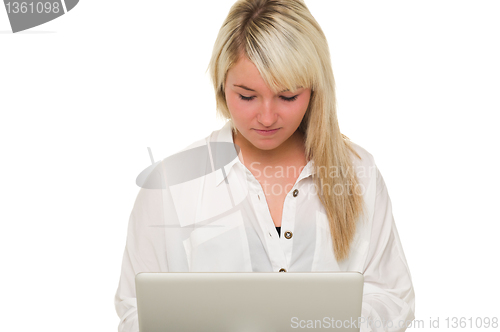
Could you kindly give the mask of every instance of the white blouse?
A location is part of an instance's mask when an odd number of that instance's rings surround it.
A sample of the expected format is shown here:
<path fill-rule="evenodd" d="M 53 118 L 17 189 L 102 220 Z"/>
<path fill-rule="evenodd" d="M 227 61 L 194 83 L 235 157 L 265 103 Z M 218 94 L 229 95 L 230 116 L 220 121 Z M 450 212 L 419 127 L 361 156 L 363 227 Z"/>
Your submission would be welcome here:
<path fill-rule="evenodd" d="M 356 232 L 348 258 L 340 262 L 335 259 L 326 212 L 316 193 L 312 177 L 313 161 L 309 161 L 286 196 L 282 212 L 281 237 L 277 233 L 261 185 L 236 155 L 229 120 L 220 130 L 214 131 L 211 135 L 192 144 L 180 152 L 156 163 L 144 171 L 137 180 L 141 187 L 130 216 L 120 279 L 115 298 L 115 307 L 120 320 L 118 331 L 139 332 L 135 286 L 135 275 L 140 272 L 254 272 L 356 271 L 364 274 L 364 282 L 361 331 L 405 331 L 405 322 L 414 320 L 415 298 L 410 273 L 392 214 L 391 202 L 383 178 L 375 164 L 373 156 L 357 144 L 350 142 L 362 159 L 352 158 L 366 206 L 366 215 L 358 220 Z"/>

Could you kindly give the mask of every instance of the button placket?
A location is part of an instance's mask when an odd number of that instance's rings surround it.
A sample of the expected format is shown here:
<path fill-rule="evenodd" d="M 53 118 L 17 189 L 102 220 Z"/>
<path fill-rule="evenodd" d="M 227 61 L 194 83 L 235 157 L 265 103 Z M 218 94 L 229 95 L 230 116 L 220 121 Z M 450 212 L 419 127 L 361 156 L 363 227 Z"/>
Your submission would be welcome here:
<path fill-rule="evenodd" d="M 265 240 L 272 265 L 276 268 L 282 267 L 287 265 L 287 256 L 279 242 L 281 237 L 277 237 L 277 231 L 274 229 L 272 230 L 267 226 L 272 225 L 274 228 L 274 225 L 267 203 L 264 192 L 258 183 L 255 182 L 253 196 L 254 208 L 259 221 L 259 225 L 265 229 Z"/>
<path fill-rule="evenodd" d="M 286 268 L 288 268 L 291 262 L 292 255 L 293 249 L 293 243 L 292 239 L 295 226 L 295 222 L 296 210 L 297 202 L 293 196 L 293 192 L 299 191 L 295 189 L 289 192 L 285 199 L 283 206 L 282 221 L 281 228 L 281 232 L 282 236 L 278 240 L 281 247 L 286 258 L 286 265 L 281 267 L 286 271 Z"/>

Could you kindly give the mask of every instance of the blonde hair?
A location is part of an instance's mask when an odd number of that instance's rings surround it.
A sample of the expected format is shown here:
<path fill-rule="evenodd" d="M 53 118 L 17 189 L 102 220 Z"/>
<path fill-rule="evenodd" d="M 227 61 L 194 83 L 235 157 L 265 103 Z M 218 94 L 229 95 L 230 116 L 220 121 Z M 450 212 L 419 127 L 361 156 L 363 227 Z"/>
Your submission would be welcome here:
<path fill-rule="evenodd" d="M 350 152 L 362 159 L 351 146 L 349 139 L 340 132 L 336 112 L 335 84 L 331 65 L 329 49 L 324 33 L 302 0 L 239 0 L 231 8 L 217 36 L 208 69 L 215 90 L 216 98 L 217 118 L 232 119 L 225 98 L 225 84 L 227 72 L 238 60 L 240 56 L 245 56 L 255 65 L 264 81 L 275 94 L 284 89 L 294 92 L 298 86 L 311 87 L 311 96 L 308 108 L 298 129 L 304 133 L 306 154 L 306 159 L 314 162 L 313 180 L 318 190 L 319 198 L 325 209 L 329 222 L 335 256 L 338 262 L 348 257 L 350 248 L 356 229 L 356 221 L 364 211 L 364 203 L 362 194 L 351 189 L 357 187 L 358 182 L 352 163 Z M 336 188 L 340 185 L 343 189 L 341 195 L 322 188 Z M 327 172 L 333 168 L 343 170 L 332 177 Z M 237 131 L 231 120 L 232 129 Z"/>

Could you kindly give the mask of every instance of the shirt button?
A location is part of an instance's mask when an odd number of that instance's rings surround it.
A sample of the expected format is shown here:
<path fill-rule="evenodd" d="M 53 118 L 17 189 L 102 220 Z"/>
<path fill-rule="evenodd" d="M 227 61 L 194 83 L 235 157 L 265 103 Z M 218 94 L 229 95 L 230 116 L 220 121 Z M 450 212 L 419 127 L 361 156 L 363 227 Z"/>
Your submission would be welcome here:
<path fill-rule="evenodd" d="M 293 191 L 293 195 L 295 198 L 298 194 L 299 193 L 298 189 L 296 189 Z"/>
<path fill-rule="evenodd" d="M 285 238 L 287 239 L 291 239 L 293 235 L 294 234 L 290 231 L 286 231 L 284 234 Z"/>
<path fill-rule="evenodd" d="M 286 269 L 282 268 L 278 271 L 281 272 L 287 272 Z"/>

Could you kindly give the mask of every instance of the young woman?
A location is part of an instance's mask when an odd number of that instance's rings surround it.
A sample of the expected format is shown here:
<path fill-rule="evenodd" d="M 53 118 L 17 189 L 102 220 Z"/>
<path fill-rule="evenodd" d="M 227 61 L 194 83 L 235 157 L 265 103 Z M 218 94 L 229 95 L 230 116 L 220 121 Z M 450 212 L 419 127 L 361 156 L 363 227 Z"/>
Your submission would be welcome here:
<path fill-rule="evenodd" d="M 387 189 L 371 154 L 341 134 L 336 115 L 334 80 L 327 41 L 320 27 L 302 0 L 240 0 L 233 5 L 217 37 L 209 67 L 215 91 L 218 115 L 228 120 L 221 129 L 157 164 L 142 185 L 131 214 L 119 285 L 115 300 L 116 309 L 120 319 L 119 331 L 138 331 L 134 278 L 138 272 L 253 271 L 257 272 L 356 271 L 363 273 L 365 279 L 362 314 L 366 322 L 374 322 L 373 330 L 401 331 L 405 329 L 402 323 L 413 320 L 415 307 L 412 281 L 394 221 Z M 360 331 L 368 331 L 373 329 L 365 324 Z"/>

